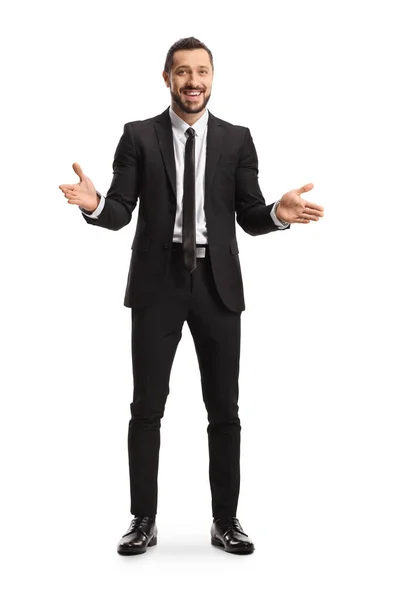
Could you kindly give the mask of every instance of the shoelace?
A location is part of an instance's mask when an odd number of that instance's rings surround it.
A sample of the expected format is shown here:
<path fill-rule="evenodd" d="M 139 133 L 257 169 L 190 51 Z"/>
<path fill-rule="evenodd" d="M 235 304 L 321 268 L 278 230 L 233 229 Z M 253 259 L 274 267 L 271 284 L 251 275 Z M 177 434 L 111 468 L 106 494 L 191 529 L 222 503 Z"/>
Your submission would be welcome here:
<path fill-rule="evenodd" d="M 241 533 L 245 533 L 244 532 L 237 517 L 232 517 L 225 519 L 221 520 L 221 518 L 219 521 L 221 525 L 222 526 L 226 526 L 227 528 L 235 530 Z"/>
<path fill-rule="evenodd" d="M 144 522 L 142 521 L 146 521 L 150 520 L 150 517 L 144 516 L 135 516 L 131 522 L 131 523 L 127 532 L 127 533 L 131 533 L 136 530 L 140 528 L 138 527 Z"/>

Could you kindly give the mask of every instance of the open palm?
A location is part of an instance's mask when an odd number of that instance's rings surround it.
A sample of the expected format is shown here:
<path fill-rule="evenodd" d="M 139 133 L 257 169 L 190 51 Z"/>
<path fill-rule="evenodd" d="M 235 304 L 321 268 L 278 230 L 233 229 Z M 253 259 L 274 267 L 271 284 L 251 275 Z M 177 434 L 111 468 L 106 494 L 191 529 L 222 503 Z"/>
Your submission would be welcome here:
<path fill-rule="evenodd" d="M 79 177 L 80 181 L 75 184 L 61 184 L 59 187 L 63 192 L 69 203 L 79 205 L 82 209 L 92 212 L 98 207 L 98 200 L 95 187 L 91 180 L 84 174 L 79 164 L 74 162 L 72 166 L 75 172 Z"/>
<path fill-rule="evenodd" d="M 324 216 L 324 210 L 322 206 L 308 201 L 302 198 L 300 194 L 311 190 L 315 186 L 311 183 L 309 183 L 300 188 L 292 190 L 284 194 L 281 199 L 277 208 L 276 215 L 280 220 L 290 223 L 308 223 L 311 221 L 317 221 Z"/>

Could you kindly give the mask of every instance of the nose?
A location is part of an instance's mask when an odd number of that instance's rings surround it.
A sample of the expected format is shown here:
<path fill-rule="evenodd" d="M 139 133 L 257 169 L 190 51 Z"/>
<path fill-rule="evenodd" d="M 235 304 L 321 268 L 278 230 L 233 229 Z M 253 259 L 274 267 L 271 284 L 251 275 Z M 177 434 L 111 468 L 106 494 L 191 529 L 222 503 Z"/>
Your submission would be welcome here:
<path fill-rule="evenodd" d="M 186 87 L 197 88 L 201 88 L 201 85 L 200 87 L 199 83 L 195 77 L 191 76 L 188 80 L 186 85 L 188 86 Z"/>

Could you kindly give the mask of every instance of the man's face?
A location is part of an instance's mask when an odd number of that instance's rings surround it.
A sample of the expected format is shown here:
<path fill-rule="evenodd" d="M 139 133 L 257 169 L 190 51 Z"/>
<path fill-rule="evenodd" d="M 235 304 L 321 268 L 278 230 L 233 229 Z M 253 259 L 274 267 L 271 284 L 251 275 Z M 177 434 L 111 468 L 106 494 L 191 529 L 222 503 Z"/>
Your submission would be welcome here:
<path fill-rule="evenodd" d="M 170 87 L 172 102 L 184 113 L 193 114 L 203 112 L 210 98 L 213 78 L 213 71 L 207 50 L 201 49 L 195 49 L 193 50 L 180 50 L 174 53 L 173 63 L 171 68 L 170 77 L 163 71 L 163 75 L 166 85 Z M 187 91 L 200 92 L 198 95 L 188 95 Z"/>

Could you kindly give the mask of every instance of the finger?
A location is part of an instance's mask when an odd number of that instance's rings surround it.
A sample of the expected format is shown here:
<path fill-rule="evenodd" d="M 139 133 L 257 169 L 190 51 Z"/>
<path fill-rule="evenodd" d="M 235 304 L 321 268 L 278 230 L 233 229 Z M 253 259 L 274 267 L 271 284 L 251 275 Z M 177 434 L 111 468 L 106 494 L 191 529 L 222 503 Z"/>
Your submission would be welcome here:
<path fill-rule="evenodd" d="M 78 196 L 76 193 L 72 192 L 67 192 L 64 194 L 67 199 L 71 200 L 75 200 L 79 197 Z"/>
<path fill-rule="evenodd" d="M 80 203 L 77 197 L 78 196 L 72 195 L 68 193 L 69 194 L 65 194 L 65 196 L 67 199 L 68 203 L 73 204 L 77 204 L 79 205 Z"/>
<path fill-rule="evenodd" d="M 306 217 L 311 216 L 322 217 L 324 213 L 321 211 L 314 209 L 310 209 L 306 207 L 303 211 L 301 215 L 301 216 Z"/>
<path fill-rule="evenodd" d="M 305 207 L 308 208 L 309 208 L 324 212 L 324 208 L 321 206 L 317 204 L 310 202 L 306 200 L 305 203 Z"/>
<path fill-rule="evenodd" d="M 307 220 L 318 221 L 319 219 L 319 217 L 314 215 L 309 215 L 303 212 L 300 216 L 300 218 Z"/>
<path fill-rule="evenodd" d="M 311 183 L 307 183 L 309 184 L 306 184 L 297 190 L 297 191 L 299 194 L 307 192 L 311 190 L 314 186 L 315 185 Z"/>
<path fill-rule="evenodd" d="M 63 184 L 58 187 L 64 192 L 67 191 L 74 191 L 76 188 L 76 184 Z"/>
<path fill-rule="evenodd" d="M 79 177 L 81 181 L 83 181 L 85 177 L 84 173 L 83 173 L 82 169 L 78 163 L 73 163 L 73 165 L 72 166 L 75 172 Z"/>
<path fill-rule="evenodd" d="M 292 222 L 295 223 L 299 223 L 308 224 L 310 221 L 308 219 L 300 218 L 300 217 L 296 219 Z"/>

